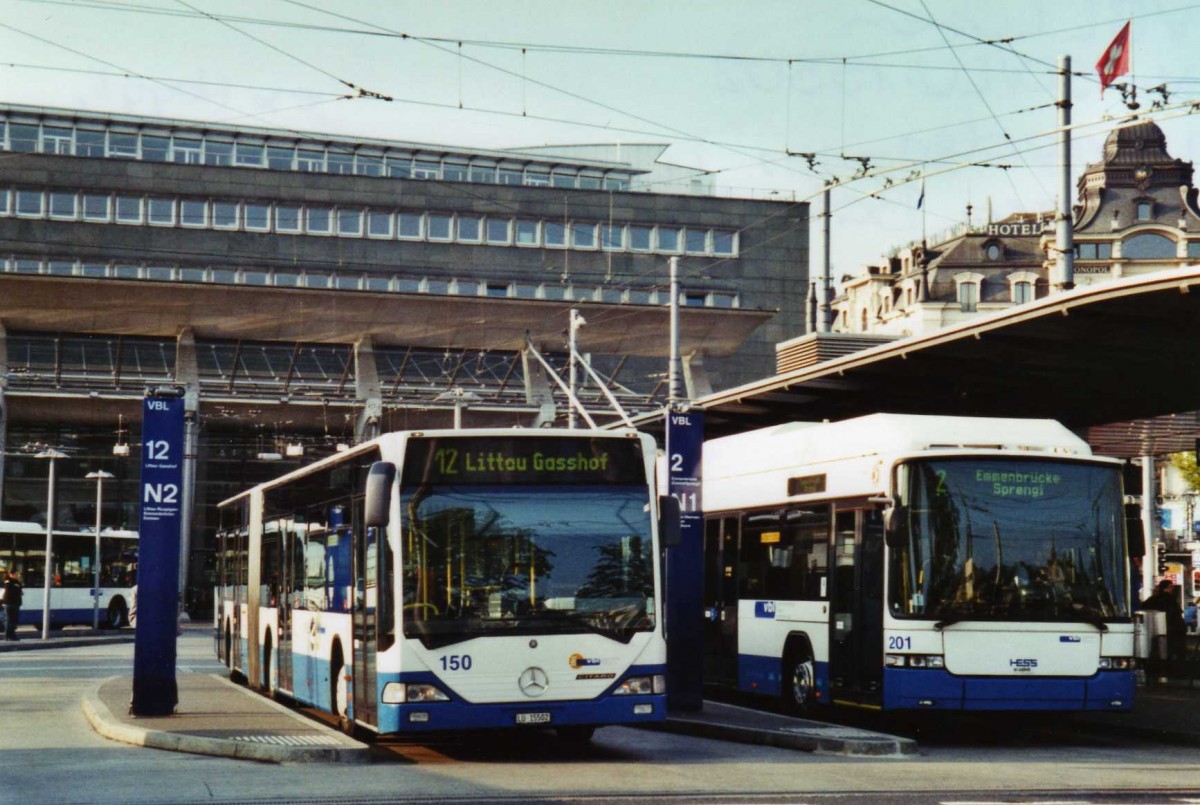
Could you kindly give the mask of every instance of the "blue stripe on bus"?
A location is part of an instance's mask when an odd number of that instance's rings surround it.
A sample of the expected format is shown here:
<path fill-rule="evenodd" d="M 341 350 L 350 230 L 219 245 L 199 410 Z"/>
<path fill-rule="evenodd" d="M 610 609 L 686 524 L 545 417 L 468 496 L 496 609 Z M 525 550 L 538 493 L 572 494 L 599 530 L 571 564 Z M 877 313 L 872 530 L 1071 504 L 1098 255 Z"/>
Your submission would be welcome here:
<path fill-rule="evenodd" d="M 51 607 L 51 623 L 55 625 L 82 625 L 91 626 L 93 621 L 93 608 L 90 604 L 85 608 L 62 609 Z M 41 626 L 43 619 L 43 612 L 40 606 L 34 609 L 22 608 L 18 619 L 19 625 L 28 625 Z M 99 608 L 99 620 L 102 625 L 107 623 L 108 617 L 107 604 L 102 604 Z"/>
<path fill-rule="evenodd" d="M 1002 710 L 1034 710 L 1057 711 L 1082 710 L 1123 711 L 1131 709 L 1135 687 L 1134 671 L 1102 671 L 1089 678 L 1007 677 L 976 677 L 956 676 L 944 670 L 885 668 L 883 676 L 883 708 L 888 710 L 901 709 L 936 709 L 989 711 Z"/>
<path fill-rule="evenodd" d="M 783 691 L 782 661 L 780 657 L 738 654 L 738 689 L 744 692 L 775 696 L 781 696 Z M 814 662 L 815 672 L 816 702 L 829 703 L 829 667 L 827 662 Z"/>
<path fill-rule="evenodd" d="M 413 704 L 379 704 L 379 729 L 381 733 L 402 732 L 424 732 L 444 730 L 510 728 L 518 726 L 515 718 L 522 713 L 549 713 L 551 721 L 537 726 L 612 725 L 660 722 L 666 717 L 666 694 L 613 696 L 610 691 L 627 677 L 666 673 L 663 665 L 633 666 L 603 694 L 595 699 L 579 701 L 541 701 L 537 699 L 490 704 L 469 703 L 450 690 L 433 673 L 423 672 L 379 675 L 379 689 L 389 682 L 436 684 L 451 697 L 451 701 Z M 652 704 L 652 713 L 634 714 L 634 705 Z M 412 713 L 428 713 L 428 721 L 414 722 L 409 720 Z"/>

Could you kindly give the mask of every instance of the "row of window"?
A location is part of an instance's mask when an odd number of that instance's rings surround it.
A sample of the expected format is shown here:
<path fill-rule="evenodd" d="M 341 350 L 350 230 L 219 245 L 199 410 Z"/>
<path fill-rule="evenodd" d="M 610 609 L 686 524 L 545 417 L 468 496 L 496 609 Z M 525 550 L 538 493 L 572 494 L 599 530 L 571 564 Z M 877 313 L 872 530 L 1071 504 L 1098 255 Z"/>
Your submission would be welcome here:
<path fill-rule="evenodd" d="M 552 283 L 537 284 L 505 281 L 414 276 L 343 270 L 237 268 L 216 266 L 189 266 L 120 262 L 81 261 L 14 256 L 0 259 L 0 271 L 7 273 L 76 277 L 203 283 L 401 293 L 421 293 L 510 298 L 600 302 L 618 304 L 667 305 L 670 299 L 669 290 L 652 288 L 637 289 Z M 680 300 L 685 306 L 731 308 L 741 307 L 738 295 L 730 291 L 684 291 Z"/>
<path fill-rule="evenodd" d="M 416 212 L 227 200 L 43 190 L 18 188 L 14 190 L 0 189 L 0 215 L 78 221 L 288 234 L 326 235 L 543 248 L 558 248 L 732 257 L 737 253 L 738 233 L 713 228 L 569 221 L 565 222 L 462 213 Z"/>
<path fill-rule="evenodd" d="M 107 128 L 102 121 L 76 126 L 0 120 L 0 149 L 23 153 L 38 153 L 218 166 L 231 166 L 290 171 L 495 184 L 624 191 L 629 189 L 630 174 L 598 168 L 583 168 L 546 164 L 530 165 L 493 158 L 436 155 L 347 144 L 336 146 L 313 141 L 281 142 L 231 133 L 218 135 L 195 132 L 183 134 L 138 132 L 130 127 Z"/>
<path fill-rule="evenodd" d="M 1175 259 L 1179 256 L 1176 242 L 1164 236 L 1153 233 L 1141 233 L 1124 239 L 1121 243 L 1121 259 Z M 1113 258 L 1113 242 L 1081 242 L 1076 244 L 1074 254 L 1078 260 L 1109 260 Z M 998 261 L 1005 255 L 1000 244 L 994 242 L 985 245 L 985 254 L 988 260 Z M 1186 241 L 1186 256 L 1190 258 L 1200 258 L 1200 241 Z"/>

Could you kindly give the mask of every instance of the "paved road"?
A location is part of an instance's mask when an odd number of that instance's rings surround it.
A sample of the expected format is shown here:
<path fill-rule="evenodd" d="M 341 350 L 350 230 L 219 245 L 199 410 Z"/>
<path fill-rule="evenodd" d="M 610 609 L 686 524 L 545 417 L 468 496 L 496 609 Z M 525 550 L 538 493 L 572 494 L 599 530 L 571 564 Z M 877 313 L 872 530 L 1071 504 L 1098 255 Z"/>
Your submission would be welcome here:
<path fill-rule="evenodd" d="M 1081 794 L 1091 802 L 1129 801 L 1153 790 L 1147 801 L 1163 802 L 1200 792 L 1200 752 L 1191 748 L 1144 743 L 1103 727 L 1021 729 L 1020 722 L 957 721 L 942 726 L 917 757 L 878 759 L 832 757 L 623 728 L 600 729 L 593 747 L 574 750 L 528 738 L 505 737 L 503 741 L 445 741 L 429 745 L 391 742 L 378 763 L 352 768 L 313 764 L 269 765 L 135 748 L 111 742 L 91 732 L 81 712 L 80 698 L 97 680 L 130 670 L 132 646 L 123 645 L 0 654 L 0 803 L 317 801 L 321 802 L 446 801 L 609 799 L 744 801 L 891 801 L 920 802 L 1060 799 Z M 217 669 L 206 633 L 194 630 L 180 638 L 180 672 L 206 673 Z"/>

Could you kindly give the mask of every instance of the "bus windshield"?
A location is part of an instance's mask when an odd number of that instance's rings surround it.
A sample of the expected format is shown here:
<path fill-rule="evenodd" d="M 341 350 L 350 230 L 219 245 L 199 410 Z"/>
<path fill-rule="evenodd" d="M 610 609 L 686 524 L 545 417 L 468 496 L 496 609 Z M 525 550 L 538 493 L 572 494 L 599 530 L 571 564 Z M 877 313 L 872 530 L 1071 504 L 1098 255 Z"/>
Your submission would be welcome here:
<path fill-rule="evenodd" d="M 495 634 L 597 633 L 627 643 L 636 632 L 654 630 L 654 558 L 649 491 L 639 443 L 607 440 L 613 447 L 601 446 L 602 457 L 585 459 L 580 453 L 553 447 L 555 457 L 533 452 L 537 439 L 505 439 L 483 451 L 475 447 L 470 465 L 463 449 L 429 446 L 418 486 L 404 485 L 401 500 L 403 523 L 403 627 L 405 636 L 418 638 L 430 648 Z M 515 451 L 528 458 L 529 473 L 501 460 Z M 534 462 L 543 467 L 549 463 L 563 471 L 533 473 Z M 605 469 L 594 473 L 575 469 L 594 465 Z"/>
<path fill-rule="evenodd" d="M 1127 573 L 1120 477 L 1116 468 L 1091 464 L 1038 460 L 949 459 L 916 461 L 900 466 L 898 489 L 904 544 L 890 551 L 889 605 L 894 616 L 934 619 L 946 625 L 963 619 L 1090 622 L 1102 627 L 1104 621 L 1129 617 Z"/>

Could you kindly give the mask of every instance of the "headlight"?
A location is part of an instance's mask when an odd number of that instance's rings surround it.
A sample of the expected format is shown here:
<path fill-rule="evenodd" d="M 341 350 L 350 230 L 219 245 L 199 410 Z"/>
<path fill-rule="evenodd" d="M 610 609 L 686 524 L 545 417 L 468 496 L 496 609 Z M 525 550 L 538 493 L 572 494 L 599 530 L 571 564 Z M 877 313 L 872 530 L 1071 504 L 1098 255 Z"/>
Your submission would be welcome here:
<path fill-rule="evenodd" d="M 390 682 L 385 685 L 382 694 L 382 701 L 389 704 L 418 703 L 448 701 L 451 699 L 435 685 L 424 683 L 407 684 L 394 682 Z"/>
<path fill-rule="evenodd" d="M 916 654 L 912 655 L 889 654 L 885 656 L 885 667 L 902 668 L 943 669 L 945 665 L 943 655 L 926 655 Z"/>
<path fill-rule="evenodd" d="M 654 677 L 650 676 L 637 676 L 628 678 L 619 684 L 613 691 L 613 695 L 644 695 L 653 693 L 655 688 Z M 665 680 L 659 685 L 665 690 Z"/>
<path fill-rule="evenodd" d="M 1099 660 L 1099 670 L 1128 670 L 1134 668 L 1134 659 L 1130 657 L 1101 657 Z"/>

